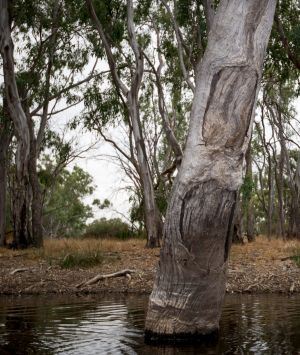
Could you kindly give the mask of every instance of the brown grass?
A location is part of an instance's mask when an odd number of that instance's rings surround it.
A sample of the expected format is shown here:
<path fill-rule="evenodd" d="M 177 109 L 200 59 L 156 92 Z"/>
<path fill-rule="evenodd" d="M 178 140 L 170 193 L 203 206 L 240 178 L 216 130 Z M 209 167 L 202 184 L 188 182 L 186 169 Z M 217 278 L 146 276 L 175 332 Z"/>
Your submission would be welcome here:
<path fill-rule="evenodd" d="M 88 250 L 101 250 L 104 252 L 117 252 L 128 251 L 134 249 L 142 249 L 145 244 L 145 240 L 130 239 L 125 241 L 121 241 L 116 239 L 107 239 L 99 240 L 90 238 L 92 239 L 70 239 L 50 240 L 46 240 L 44 244 L 44 251 L 50 254 L 54 254 L 58 253 L 62 250 L 67 250 L 71 252 L 81 251 Z"/>
<path fill-rule="evenodd" d="M 45 240 L 43 249 L 11 250 L 0 247 L 0 256 L 11 257 L 23 256 L 27 259 L 31 260 L 55 258 L 58 258 L 69 253 L 71 254 L 80 252 L 81 253 L 93 251 L 97 251 L 105 253 L 115 253 L 120 254 L 130 252 L 143 255 L 156 255 L 160 252 L 156 249 L 145 249 L 145 240 L 137 239 L 131 239 L 123 241 L 115 239 L 105 239 L 101 240 L 91 239 L 68 239 L 61 239 Z M 262 263 L 266 261 L 278 260 L 285 257 L 294 255 L 297 249 L 300 250 L 300 240 L 292 240 L 284 241 L 281 239 L 272 239 L 269 241 L 265 236 L 259 236 L 254 243 L 250 243 L 243 245 L 233 245 L 231 250 L 230 261 L 233 263 L 237 262 L 248 263 L 253 262 L 258 263 Z"/>
<path fill-rule="evenodd" d="M 264 236 L 259 236 L 254 243 L 248 243 L 244 245 L 233 245 L 232 248 L 230 258 L 231 262 L 241 261 L 242 258 L 244 263 L 256 262 L 256 264 L 263 263 L 267 260 L 271 261 L 274 260 L 279 260 L 285 257 L 294 255 L 297 249 L 300 249 L 300 240 L 289 240 L 285 241 L 281 239 L 271 239 L 270 241 Z"/>
<path fill-rule="evenodd" d="M 64 252 L 68 252 L 70 253 L 79 251 L 100 250 L 104 252 L 119 252 L 135 250 L 139 249 L 143 250 L 146 243 L 146 240 L 134 239 L 130 239 L 123 241 L 115 239 L 105 239 L 101 240 L 93 239 L 75 239 L 69 238 L 67 239 L 53 239 L 44 241 L 44 247 L 40 250 L 32 248 L 23 250 L 15 250 L 4 248 L 0 248 L 0 256 L 4 255 L 7 257 L 12 257 L 20 255 L 28 256 L 30 258 L 35 258 L 39 257 L 43 255 L 53 256 L 54 257 L 60 255 Z"/>

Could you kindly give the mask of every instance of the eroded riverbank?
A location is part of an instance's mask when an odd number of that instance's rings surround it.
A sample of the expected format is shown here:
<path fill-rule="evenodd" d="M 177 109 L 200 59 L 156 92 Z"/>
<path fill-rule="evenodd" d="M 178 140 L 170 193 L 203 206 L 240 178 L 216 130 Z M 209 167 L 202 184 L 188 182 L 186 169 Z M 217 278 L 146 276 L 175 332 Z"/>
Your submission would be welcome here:
<path fill-rule="evenodd" d="M 102 250 L 103 260 L 101 264 L 87 269 L 78 267 L 71 269 L 64 269 L 55 262 L 55 254 L 58 259 L 65 247 L 65 254 L 72 253 L 70 241 L 49 241 L 45 243 L 45 248 L 44 252 L 32 250 L 15 251 L 0 249 L 0 295 L 45 294 L 51 293 L 62 294 L 80 294 L 110 292 L 133 293 L 142 293 L 146 294 L 151 292 L 157 264 L 159 259 L 159 249 L 152 250 L 144 248 L 144 241 L 138 240 L 132 240 L 124 242 L 110 241 L 97 242 L 97 248 Z M 255 243 L 233 246 L 230 258 L 228 274 L 227 293 L 300 293 L 300 269 L 291 257 L 300 246 L 300 241 L 293 241 L 285 242 L 278 240 L 270 242 L 261 236 Z M 124 269 L 132 269 L 136 271 L 130 278 L 122 277 L 106 279 L 90 286 L 76 287 L 81 283 L 99 274 L 107 274 L 119 271 Z M 77 241 L 77 248 L 86 248 L 87 240 L 82 243 Z M 87 248 L 95 248 L 94 241 Z M 52 252 L 54 256 L 49 263 L 49 256 Z M 55 243 L 59 254 L 53 251 Z"/>

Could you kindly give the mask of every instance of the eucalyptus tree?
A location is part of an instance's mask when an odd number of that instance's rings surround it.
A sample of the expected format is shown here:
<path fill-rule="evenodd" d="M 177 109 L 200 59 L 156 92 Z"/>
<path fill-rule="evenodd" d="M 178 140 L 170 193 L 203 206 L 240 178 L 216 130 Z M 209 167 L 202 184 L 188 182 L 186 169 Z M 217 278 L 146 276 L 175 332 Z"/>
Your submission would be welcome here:
<path fill-rule="evenodd" d="M 136 28 L 134 22 L 134 12 L 132 0 L 127 0 L 125 8 L 121 2 L 95 2 L 95 6 L 92 0 L 86 0 L 88 10 L 96 30 L 101 40 L 107 59 L 113 82 L 116 91 L 121 98 L 128 113 L 136 150 L 137 154 L 138 172 L 142 186 L 144 205 L 144 215 L 147 234 L 147 246 L 152 247 L 159 246 L 161 235 L 162 222 L 155 198 L 153 182 L 149 165 L 149 158 L 146 151 L 145 144 L 140 115 L 139 95 L 144 72 L 144 60 L 142 50 L 137 38 Z M 121 18 L 124 22 L 126 17 L 127 27 L 127 35 L 120 38 L 126 39 L 127 45 L 127 49 L 123 48 L 119 38 L 119 43 L 113 43 L 112 33 L 110 31 L 112 26 L 117 25 L 122 28 Z M 127 68 L 127 78 L 122 77 L 118 69 L 116 57 L 115 51 L 130 64 L 129 73 Z M 119 18 L 110 17 L 114 22 L 108 23 L 104 16 L 115 14 L 119 12 Z M 129 49 L 133 55 L 127 53 Z"/>
<path fill-rule="evenodd" d="M 225 289 L 226 272 L 237 192 L 242 182 L 242 170 L 243 160 L 250 140 L 255 106 L 261 78 L 264 57 L 273 21 L 276 4 L 276 0 L 234 1 L 222 0 L 219 4 L 209 33 L 207 46 L 197 72 L 195 94 L 191 114 L 189 132 L 182 162 L 173 190 L 166 217 L 160 263 L 152 293 L 150 298 L 146 322 L 146 334 L 147 338 L 158 337 L 176 339 L 212 333 L 218 329 L 221 310 Z"/>
<path fill-rule="evenodd" d="M 28 167 L 30 148 L 30 136 L 26 116 L 22 107 L 16 80 L 13 46 L 11 31 L 11 14 L 10 3 L 6 0 L 1 0 L 0 5 L 0 50 L 3 62 L 3 66 L 5 95 L 9 115 L 14 124 L 14 128 L 18 143 L 16 155 L 16 178 L 14 188 L 15 192 L 14 199 L 13 217 L 14 223 L 14 236 L 16 241 L 19 246 L 26 245 L 30 242 L 30 236 L 28 232 L 28 194 L 29 176 Z"/>
<path fill-rule="evenodd" d="M 14 22 L 14 28 L 15 46 L 18 51 L 18 55 L 15 59 L 18 69 L 16 84 L 20 95 L 22 108 L 25 114 L 29 137 L 29 153 L 26 170 L 28 174 L 27 184 L 21 190 L 25 189 L 27 216 L 24 216 L 28 238 L 26 242 L 22 242 L 23 246 L 31 244 L 35 246 L 41 246 L 43 242 L 42 211 L 42 193 L 37 168 L 37 162 L 41 153 L 45 147 L 46 139 L 50 137 L 49 123 L 50 119 L 76 105 L 82 101 L 78 88 L 94 78 L 95 65 L 89 74 L 84 74 L 85 68 L 89 63 L 89 48 L 81 45 L 84 38 L 84 28 L 79 22 L 79 15 L 80 7 L 73 2 L 62 1 L 58 0 L 52 1 L 46 0 L 39 2 L 27 1 L 24 5 L 23 1 L 15 1 L 11 9 L 11 17 Z M 16 247 L 20 244 L 19 239 L 15 238 Z M 16 191 L 13 187 L 11 195 L 15 196 Z M 12 211 L 16 211 L 15 206 Z"/>

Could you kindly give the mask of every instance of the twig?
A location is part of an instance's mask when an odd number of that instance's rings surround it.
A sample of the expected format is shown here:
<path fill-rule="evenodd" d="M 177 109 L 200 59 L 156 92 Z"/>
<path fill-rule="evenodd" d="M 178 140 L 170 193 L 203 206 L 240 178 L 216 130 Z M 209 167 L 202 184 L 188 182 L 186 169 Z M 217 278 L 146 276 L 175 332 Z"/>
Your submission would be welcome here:
<path fill-rule="evenodd" d="M 131 276 L 130 275 L 135 272 L 137 271 L 129 269 L 125 269 L 111 274 L 97 275 L 94 277 L 77 285 L 76 284 L 76 288 L 79 288 L 83 286 L 86 286 L 94 284 L 101 280 L 104 280 L 109 278 L 125 276 L 126 277 L 130 280 L 129 281 L 131 280 Z"/>
<path fill-rule="evenodd" d="M 28 271 L 31 269 L 29 268 L 19 268 L 17 269 L 16 269 L 11 272 L 10 271 L 10 275 L 13 275 L 17 273 L 22 272 Z"/>

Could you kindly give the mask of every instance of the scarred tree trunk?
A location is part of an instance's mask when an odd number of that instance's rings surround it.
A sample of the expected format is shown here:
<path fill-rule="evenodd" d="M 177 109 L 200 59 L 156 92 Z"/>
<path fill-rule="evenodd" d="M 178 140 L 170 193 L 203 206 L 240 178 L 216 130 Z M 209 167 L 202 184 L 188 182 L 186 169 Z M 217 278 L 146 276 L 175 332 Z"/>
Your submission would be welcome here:
<path fill-rule="evenodd" d="M 218 330 L 225 286 L 228 255 L 231 242 L 232 223 L 238 189 L 242 181 L 242 168 L 244 156 L 251 136 L 252 121 L 262 70 L 264 56 L 271 29 L 276 4 L 276 0 L 222 0 L 219 6 L 208 39 L 208 45 L 200 66 L 196 80 L 196 90 L 192 109 L 189 133 L 181 167 L 173 189 L 172 197 L 168 208 L 164 231 L 164 236 L 159 268 L 150 300 L 146 322 L 146 339 L 163 338 L 181 339 L 208 334 Z"/>
<path fill-rule="evenodd" d="M 31 243 L 29 232 L 28 223 L 28 203 L 27 194 L 29 181 L 28 168 L 28 162 L 30 145 L 29 132 L 26 117 L 21 105 L 15 78 L 13 50 L 9 17 L 8 0 L 0 0 L 0 50 L 3 62 L 3 66 L 5 90 L 9 114 L 14 124 L 16 134 L 18 142 L 16 157 L 16 179 L 14 185 L 13 210 L 14 232 L 14 242 L 16 247 L 24 247 Z"/>

